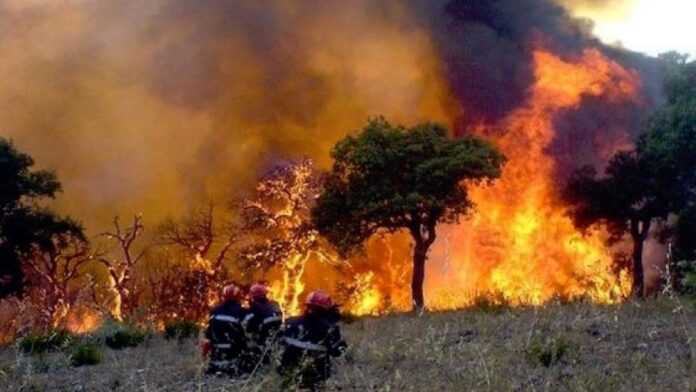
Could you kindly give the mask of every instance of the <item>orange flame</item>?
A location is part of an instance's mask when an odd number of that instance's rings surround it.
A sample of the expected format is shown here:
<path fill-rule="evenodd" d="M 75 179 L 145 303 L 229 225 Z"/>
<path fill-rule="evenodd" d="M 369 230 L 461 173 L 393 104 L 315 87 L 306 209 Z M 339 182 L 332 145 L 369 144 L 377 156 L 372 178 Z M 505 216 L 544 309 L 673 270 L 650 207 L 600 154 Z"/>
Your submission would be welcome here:
<path fill-rule="evenodd" d="M 594 232 L 584 236 L 575 229 L 558 197 L 559 184 L 553 182 L 555 160 L 546 152 L 556 133 L 553 122 L 555 113 L 578 106 L 584 96 L 599 96 L 614 102 L 637 100 L 640 83 L 638 75 L 607 59 L 598 50 L 587 50 L 575 61 L 565 60 L 540 49 L 534 56 L 536 82 L 530 90 L 527 102 L 497 126 L 505 132 L 494 140 L 510 159 L 502 178 L 493 185 L 471 188 L 471 196 L 477 207 L 477 213 L 462 224 L 440 228 L 439 239 L 431 253 L 426 276 L 426 300 L 429 308 L 442 310 L 471 306 L 481 299 L 491 302 L 514 305 L 539 305 L 555 298 L 570 300 L 586 297 L 597 303 L 613 303 L 626 297 L 630 291 L 631 282 L 625 270 L 617 275 L 610 250 L 605 244 L 604 233 Z M 410 289 L 407 281 L 379 284 L 372 277 L 364 283 L 376 285 L 362 290 L 350 310 L 358 314 L 375 314 L 385 305 L 374 300 L 386 296 L 404 298 L 404 292 Z M 411 305 L 402 301 L 390 304 L 397 309 L 408 309 Z M 495 129 L 480 129 L 481 134 L 496 134 Z"/>
<path fill-rule="evenodd" d="M 611 251 L 606 245 L 606 235 L 598 231 L 583 235 L 574 227 L 558 195 L 560 185 L 554 181 L 555 159 L 546 152 L 555 137 L 554 116 L 560 112 L 578 107 L 584 96 L 601 97 L 612 102 L 636 102 L 641 82 L 637 74 L 606 58 L 598 50 L 587 50 L 576 60 L 565 59 L 539 49 L 534 55 L 536 81 L 530 89 L 527 101 L 496 126 L 477 130 L 484 135 L 501 135 L 492 139 L 510 159 L 501 179 L 492 185 L 471 187 L 470 194 L 477 207 L 475 214 L 460 224 L 440 227 L 438 240 L 430 253 L 426 278 L 426 304 L 431 309 L 441 310 L 469 307 L 480 301 L 513 305 L 539 305 L 556 298 L 567 300 L 586 298 L 598 303 L 615 303 L 629 295 L 631 282 L 627 272 L 616 273 Z M 403 311 L 411 309 L 410 288 L 411 249 L 408 235 L 397 234 L 387 238 L 376 238 L 369 242 L 367 256 L 350 262 L 342 271 L 334 270 L 337 260 L 323 260 L 315 254 L 291 254 L 271 281 L 271 296 L 281 303 L 287 316 L 301 313 L 301 297 L 311 289 L 333 287 L 334 294 L 347 312 L 357 315 L 376 315 L 391 311 Z M 340 287 L 350 287 L 347 294 L 342 294 Z"/>
<path fill-rule="evenodd" d="M 101 314 L 87 307 L 78 307 L 70 311 L 67 316 L 65 322 L 66 329 L 73 334 L 85 334 L 93 332 L 101 326 L 103 320 Z"/>

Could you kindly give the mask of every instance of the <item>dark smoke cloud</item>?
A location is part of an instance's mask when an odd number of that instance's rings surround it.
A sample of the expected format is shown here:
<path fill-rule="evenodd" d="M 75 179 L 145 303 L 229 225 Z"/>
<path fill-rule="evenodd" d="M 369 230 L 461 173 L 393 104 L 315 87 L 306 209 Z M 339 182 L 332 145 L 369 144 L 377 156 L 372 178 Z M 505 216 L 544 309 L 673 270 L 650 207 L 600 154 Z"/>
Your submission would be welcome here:
<path fill-rule="evenodd" d="M 645 116 L 659 99 L 660 85 L 659 67 L 656 61 L 643 55 L 605 46 L 591 33 L 592 25 L 589 21 L 577 19 L 570 16 L 567 6 L 601 6 L 600 2 L 567 1 L 562 5 L 553 1 L 535 0 L 453 0 L 442 5 L 442 11 L 432 15 L 430 28 L 433 33 L 453 91 L 464 107 L 460 132 L 465 132 L 468 125 L 479 122 L 494 124 L 524 103 L 534 80 L 533 52 L 539 48 L 548 50 L 565 60 L 571 61 L 580 57 L 586 49 L 594 48 L 627 68 L 639 72 L 643 83 L 642 97 L 634 102 L 614 102 L 606 97 L 585 97 L 579 106 L 563 112 L 554 120 L 558 134 L 548 151 L 557 158 L 558 180 L 561 184 L 570 172 L 585 164 L 602 165 L 618 149 L 630 148 L 634 137 L 640 132 Z M 603 6 L 626 4 L 630 2 L 603 2 Z"/>
<path fill-rule="evenodd" d="M 528 89 L 534 80 L 532 58 L 532 52 L 539 47 L 549 50 L 565 59 L 578 58 L 586 48 L 598 48 L 612 55 L 591 33 L 592 25 L 590 21 L 572 18 L 566 8 L 551 0 L 453 0 L 442 4 L 431 14 L 430 27 L 442 56 L 452 88 L 466 108 L 465 122 L 480 121 L 493 123 L 519 106 L 527 96 Z"/>
<path fill-rule="evenodd" d="M 143 211 L 155 217 L 182 211 L 199 200 L 220 199 L 249 183 L 263 167 L 283 159 L 310 155 L 326 166 L 330 147 L 337 139 L 361 125 L 369 115 L 384 114 L 395 121 L 409 122 L 433 119 L 461 128 L 476 122 L 494 124 L 525 100 L 533 78 L 531 52 L 539 45 L 571 59 L 587 47 L 596 47 L 623 63 L 643 71 L 647 60 L 607 49 L 591 36 L 589 23 L 572 19 L 564 8 L 549 0 L 435 1 L 282 1 L 154 0 L 146 2 L 94 1 L 0 0 L 0 72 L 11 76 L 0 85 L 0 131 L 36 156 L 41 165 L 56 168 L 66 187 L 61 208 L 98 227 L 115 213 Z M 611 117 L 600 102 L 589 101 L 559 121 L 566 133 L 601 135 L 635 127 L 630 108 L 621 108 L 623 115 Z"/>

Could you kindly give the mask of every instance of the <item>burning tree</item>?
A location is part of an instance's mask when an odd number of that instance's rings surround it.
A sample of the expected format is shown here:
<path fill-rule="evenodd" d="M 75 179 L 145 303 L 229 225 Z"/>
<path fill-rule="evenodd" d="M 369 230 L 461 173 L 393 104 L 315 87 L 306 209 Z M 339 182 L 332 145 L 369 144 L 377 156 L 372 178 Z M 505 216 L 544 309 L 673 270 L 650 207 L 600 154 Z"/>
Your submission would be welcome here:
<path fill-rule="evenodd" d="M 691 209 L 696 205 L 696 128 L 696 63 L 687 64 L 678 55 L 672 65 L 676 69 L 666 82 L 667 104 L 655 112 L 639 140 L 635 149 L 615 154 L 608 166 L 603 177 L 599 178 L 593 167 L 585 167 L 576 172 L 569 182 L 564 196 L 571 204 L 571 214 L 577 226 L 584 229 L 597 224 L 607 227 L 612 235 L 612 240 L 616 241 L 628 234 L 632 240 L 633 284 L 634 294 L 642 298 L 644 293 L 643 248 L 655 223 L 667 223 L 670 214 L 688 217 Z"/>
<path fill-rule="evenodd" d="M 240 252 L 241 257 L 249 267 L 265 270 L 279 266 L 283 274 L 283 286 L 280 296 L 286 312 L 295 313 L 299 310 L 299 295 L 303 292 L 302 277 L 307 262 L 313 255 L 327 261 L 333 258 L 323 250 L 317 231 L 310 222 L 310 212 L 321 189 L 321 182 L 310 159 L 298 163 L 280 166 L 261 179 L 256 187 L 253 197 L 243 200 L 241 204 L 242 228 L 250 237 L 249 243 Z"/>
<path fill-rule="evenodd" d="M 335 163 L 325 183 L 325 188 L 312 212 L 313 221 L 320 232 L 344 254 L 361 247 L 366 240 L 380 231 L 393 232 L 407 230 L 414 241 L 412 287 L 412 296 L 415 307 L 421 309 L 424 305 L 423 286 L 427 253 L 436 238 L 436 226 L 440 223 L 456 222 L 460 217 L 470 211 L 473 205 L 468 196 L 466 184 L 492 180 L 500 176 L 505 157 L 492 145 L 476 137 L 465 137 L 455 140 L 448 138 L 448 131 L 441 126 L 430 123 L 421 124 L 409 129 L 392 125 L 382 118 L 371 120 L 359 135 L 348 137 L 338 143 L 332 152 Z"/>
<path fill-rule="evenodd" d="M 576 172 L 570 180 L 565 191 L 565 198 L 570 204 L 570 213 L 576 226 L 584 230 L 596 224 L 601 224 L 606 227 L 611 235 L 610 242 L 617 242 L 628 232 L 633 242 L 632 260 L 633 282 L 633 292 L 641 298 L 644 294 L 643 248 L 655 220 L 668 218 L 669 208 L 667 201 L 668 195 L 663 192 L 656 177 L 651 175 L 650 165 L 635 152 L 622 152 L 615 155 L 606 169 L 606 176 L 598 178 L 595 170 L 591 167 L 586 167 Z"/>
<path fill-rule="evenodd" d="M 237 239 L 237 229 L 232 223 L 216 224 L 215 208 L 211 205 L 206 208 L 198 208 L 182 221 L 167 220 L 160 227 L 159 238 L 164 251 L 157 263 L 160 267 L 156 278 L 150 278 L 150 285 L 154 299 L 152 313 L 161 319 L 176 319 L 199 320 L 207 314 L 210 305 L 217 301 L 227 275 L 226 262 Z M 179 258 L 179 262 L 173 265 L 169 262 L 172 257 Z"/>
<path fill-rule="evenodd" d="M 39 307 L 40 315 L 36 321 L 42 328 L 55 328 L 61 325 L 71 309 L 80 298 L 83 286 L 79 281 L 83 278 L 82 269 L 93 257 L 88 243 L 82 235 L 66 233 L 52 236 L 51 245 L 42 247 L 37 245 L 32 248 L 25 264 L 25 272 L 30 289 L 27 298 L 31 303 Z"/>
<path fill-rule="evenodd" d="M 134 311 L 139 299 L 140 289 L 137 285 L 133 275 L 135 268 L 142 260 L 146 252 L 146 248 L 135 251 L 134 244 L 144 231 L 144 226 L 142 222 L 142 216 L 135 215 L 130 226 L 122 227 L 117 216 L 113 221 L 114 230 L 109 232 L 101 233 L 104 238 L 114 241 L 117 247 L 117 256 L 111 258 L 104 256 L 97 257 L 97 261 L 104 265 L 108 274 L 108 290 L 114 294 L 113 302 L 110 311 L 113 317 L 118 320 L 123 320 L 124 316 L 129 316 Z"/>

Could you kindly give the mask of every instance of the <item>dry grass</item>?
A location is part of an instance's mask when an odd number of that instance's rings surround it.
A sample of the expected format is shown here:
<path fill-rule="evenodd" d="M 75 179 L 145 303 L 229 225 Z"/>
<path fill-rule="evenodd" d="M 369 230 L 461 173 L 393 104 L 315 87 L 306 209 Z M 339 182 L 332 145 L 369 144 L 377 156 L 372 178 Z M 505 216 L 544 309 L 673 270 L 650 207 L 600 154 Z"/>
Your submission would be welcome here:
<path fill-rule="evenodd" d="M 666 298 L 639 303 L 631 302 L 619 306 L 601 307 L 585 304 L 553 305 L 535 309 L 492 309 L 422 315 L 400 315 L 376 319 L 361 319 L 343 327 L 351 348 L 346 358 L 338 360 L 336 374 L 327 386 L 328 390 L 357 391 L 575 391 L 696 391 L 696 309 L 683 301 Z M 193 341 L 181 343 L 157 338 L 140 347 L 118 351 L 105 350 L 104 363 L 93 367 L 71 368 L 67 354 L 57 353 L 42 357 L 19 357 L 14 350 L 6 349 L 0 353 L 0 385 L 12 391 L 266 391 L 279 390 L 280 381 L 271 369 L 262 370 L 252 379 L 234 382 L 223 378 L 203 377 L 204 367 Z"/>

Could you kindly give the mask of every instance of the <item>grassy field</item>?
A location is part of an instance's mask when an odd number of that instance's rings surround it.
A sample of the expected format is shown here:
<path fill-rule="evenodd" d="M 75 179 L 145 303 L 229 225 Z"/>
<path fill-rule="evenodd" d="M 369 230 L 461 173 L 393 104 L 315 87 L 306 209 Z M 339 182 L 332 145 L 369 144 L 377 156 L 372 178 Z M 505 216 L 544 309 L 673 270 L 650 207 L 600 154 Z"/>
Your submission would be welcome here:
<path fill-rule="evenodd" d="M 359 319 L 343 326 L 344 334 L 351 347 L 347 356 L 337 361 L 336 373 L 325 389 L 334 391 L 682 391 L 696 391 L 696 307 L 684 299 L 663 299 L 604 307 L 581 303 L 549 305 L 541 308 L 519 309 L 482 308 L 474 310 L 422 315 L 400 315 L 371 319 Z M 68 355 L 60 352 L 37 356 L 18 355 L 15 349 L 7 348 L 0 352 L 0 388 L 13 391 L 278 391 L 281 380 L 271 369 L 263 369 L 250 379 L 237 381 L 202 375 L 205 365 L 199 357 L 195 341 L 190 340 L 180 343 L 155 337 L 138 347 L 117 351 L 104 348 L 104 359 L 100 365 L 71 368 Z"/>

